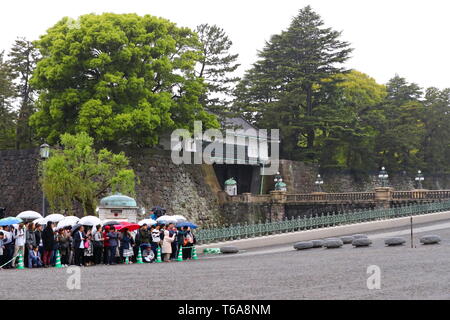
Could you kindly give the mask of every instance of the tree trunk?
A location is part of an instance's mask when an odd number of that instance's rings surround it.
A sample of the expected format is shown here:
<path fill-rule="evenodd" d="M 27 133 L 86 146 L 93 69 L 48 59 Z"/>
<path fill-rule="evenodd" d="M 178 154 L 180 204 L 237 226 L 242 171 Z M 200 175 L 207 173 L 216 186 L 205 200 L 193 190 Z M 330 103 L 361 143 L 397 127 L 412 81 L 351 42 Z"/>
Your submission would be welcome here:
<path fill-rule="evenodd" d="M 83 201 L 84 216 L 88 215 L 92 215 L 96 216 L 97 214 L 95 210 L 95 204 L 93 200 L 88 201 L 84 202 Z"/>
<path fill-rule="evenodd" d="M 306 89 L 306 109 L 308 121 L 311 121 L 313 108 L 312 101 L 312 86 L 313 85 L 309 84 Z M 308 150 L 312 150 L 314 146 L 315 137 L 315 133 L 314 128 L 311 124 L 309 124 L 307 130 L 307 148 Z"/>

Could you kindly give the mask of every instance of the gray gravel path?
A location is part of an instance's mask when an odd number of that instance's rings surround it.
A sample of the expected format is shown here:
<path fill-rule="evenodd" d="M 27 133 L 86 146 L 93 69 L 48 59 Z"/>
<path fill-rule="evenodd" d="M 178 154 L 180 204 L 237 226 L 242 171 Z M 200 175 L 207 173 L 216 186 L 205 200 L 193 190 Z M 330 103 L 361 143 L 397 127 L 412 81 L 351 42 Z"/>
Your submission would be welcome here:
<path fill-rule="evenodd" d="M 416 227 L 421 233 L 416 233 L 417 248 L 411 249 L 406 229 L 394 230 L 369 234 L 374 244 L 367 248 L 355 248 L 350 245 L 345 245 L 339 249 L 311 249 L 303 251 L 294 250 L 292 245 L 257 249 L 233 255 L 200 256 L 200 260 L 180 263 L 175 262 L 156 264 L 134 265 L 100 266 L 81 268 L 81 290 L 68 290 L 66 284 L 69 275 L 64 269 L 0 270 L 0 299 L 170 299 L 274 299 L 450 299 L 450 227 L 441 223 Z M 367 268 L 371 265 L 378 265 L 381 270 L 381 290 L 367 290 Z M 424 246 L 418 243 L 418 236 L 431 233 L 440 235 L 443 240 L 440 245 Z M 384 247 L 384 235 L 392 236 L 399 235 L 406 238 L 407 242 L 404 247 Z"/>

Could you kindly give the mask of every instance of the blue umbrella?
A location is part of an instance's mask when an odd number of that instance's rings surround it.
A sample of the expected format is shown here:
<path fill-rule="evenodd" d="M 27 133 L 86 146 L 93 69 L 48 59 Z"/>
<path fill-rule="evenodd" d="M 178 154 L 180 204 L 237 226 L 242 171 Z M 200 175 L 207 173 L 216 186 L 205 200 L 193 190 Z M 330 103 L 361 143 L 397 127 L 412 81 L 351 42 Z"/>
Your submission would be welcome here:
<path fill-rule="evenodd" d="M 185 221 L 186 222 L 181 222 L 176 225 L 178 227 L 191 227 L 189 228 L 194 229 L 198 227 L 197 225 L 191 222 Z"/>
<path fill-rule="evenodd" d="M 6 217 L 8 218 L 1 219 L 0 222 L 0 226 L 7 226 L 15 224 L 19 224 L 19 223 L 23 222 L 23 220 L 19 218 L 13 217 Z"/>

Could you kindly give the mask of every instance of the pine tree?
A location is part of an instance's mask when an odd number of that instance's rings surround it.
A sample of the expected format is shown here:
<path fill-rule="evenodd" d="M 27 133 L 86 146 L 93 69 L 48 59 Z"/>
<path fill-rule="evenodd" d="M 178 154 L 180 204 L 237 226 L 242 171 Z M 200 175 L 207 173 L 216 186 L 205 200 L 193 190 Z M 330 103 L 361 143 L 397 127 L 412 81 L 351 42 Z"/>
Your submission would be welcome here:
<path fill-rule="evenodd" d="M 313 161 L 317 159 L 319 150 L 315 144 L 316 137 L 321 134 L 323 125 L 322 118 L 327 116 L 327 108 L 334 108 L 330 104 L 333 99 L 327 91 L 333 92 L 338 79 L 332 76 L 347 71 L 341 66 L 348 58 L 352 50 L 347 42 L 339 40 L 341 33 L 325 27 L 319 15 L 308 6 L 299 11 L 298 15 L 293 19 L 288 29 L 280 34 L 274 35 L 259 54 L 259 59 L 246 74 L 236 90 L 237 99 L 235 104 L 236 108 L 261 127 L 281 129 L 282 144 L 281 149 L 282 156 L 300 160 Z"/>
<path fill-rule="evenodd" d="M 200 102 L 209 110 L 221 117 L 230 112 L 229 107 L 235 84 L 240 79 L 232 75 L 240 65 L 237 62 L 238 54 L 231 54 L 230 50 L 232 46 L 232 42 L 223 29 L 215 25 L 201 24 L 196 29 L 201 45 L 202 58 L 199 62 L 196 69 L 196 74 L 199 78 L 203 78 L 207 85 L 207 92 L 200 97 Z"/>
<path fill-rule="evenodd" d="M 4 61 L 4 52 L 0 52 L 0 149 L 5 149 L 14 148 L 15 126 L 16 113 L 14 111 L 12 105 L 13 100 L 16 95 L 13 79 L 14 79 L 11 67 L 8 63 Z"/>
<path fill-rule="evenodd" d="M 32 145 L 32 135 L 31 128 L 29 124 L 29 118 L 34 112 L 35 91 L 30 85 L 30 79 L 38 61 L 39 53 L 32 43 L 24 38 L 18 38 L 13 45 L 9 54 L 9 62 L 16 79 L 18 96 L 20 100 L 20 106 L 17 120 L 15 146 L 17 149 L 29 147 Z"/>

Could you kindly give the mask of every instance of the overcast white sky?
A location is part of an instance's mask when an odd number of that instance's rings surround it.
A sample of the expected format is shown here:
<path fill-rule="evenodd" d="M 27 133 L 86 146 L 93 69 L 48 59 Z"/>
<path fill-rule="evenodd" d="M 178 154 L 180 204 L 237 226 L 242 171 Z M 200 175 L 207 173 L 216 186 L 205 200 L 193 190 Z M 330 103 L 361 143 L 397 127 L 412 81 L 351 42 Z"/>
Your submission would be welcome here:
<path fill-rule="evenodd" d="M 320 14 L 326 25 L 343 32 L 342 39 L 350 42 L 355 51 L 346 66 L 365 72 L 381 83 L 385 83 L 396 73 L 424 87 L 433 86 L 441 88 L 450 87 L 450 43 L 449 39 L 450 23 L 449 14 L 450 4 L 448 0 L 311 0 L 169 0 L 63 0 L 12 0 L 3 2 L 0 14 L 0 50 L 8 49 L 17 36 L 24 36 L 31 40 L 36 39 L 63 16 L 75 18 L 82 14 L 106 12 L 148 14 L 164 17 L 180 25 L 193 28 L 200 23 L 216 24 L 225 29 L 234 43 L 233 50 L 240 55 L 240 75 L 255 61 L 257 52 L 272 35 L 286 28 L 299 9 L 309 4 Z"/>

